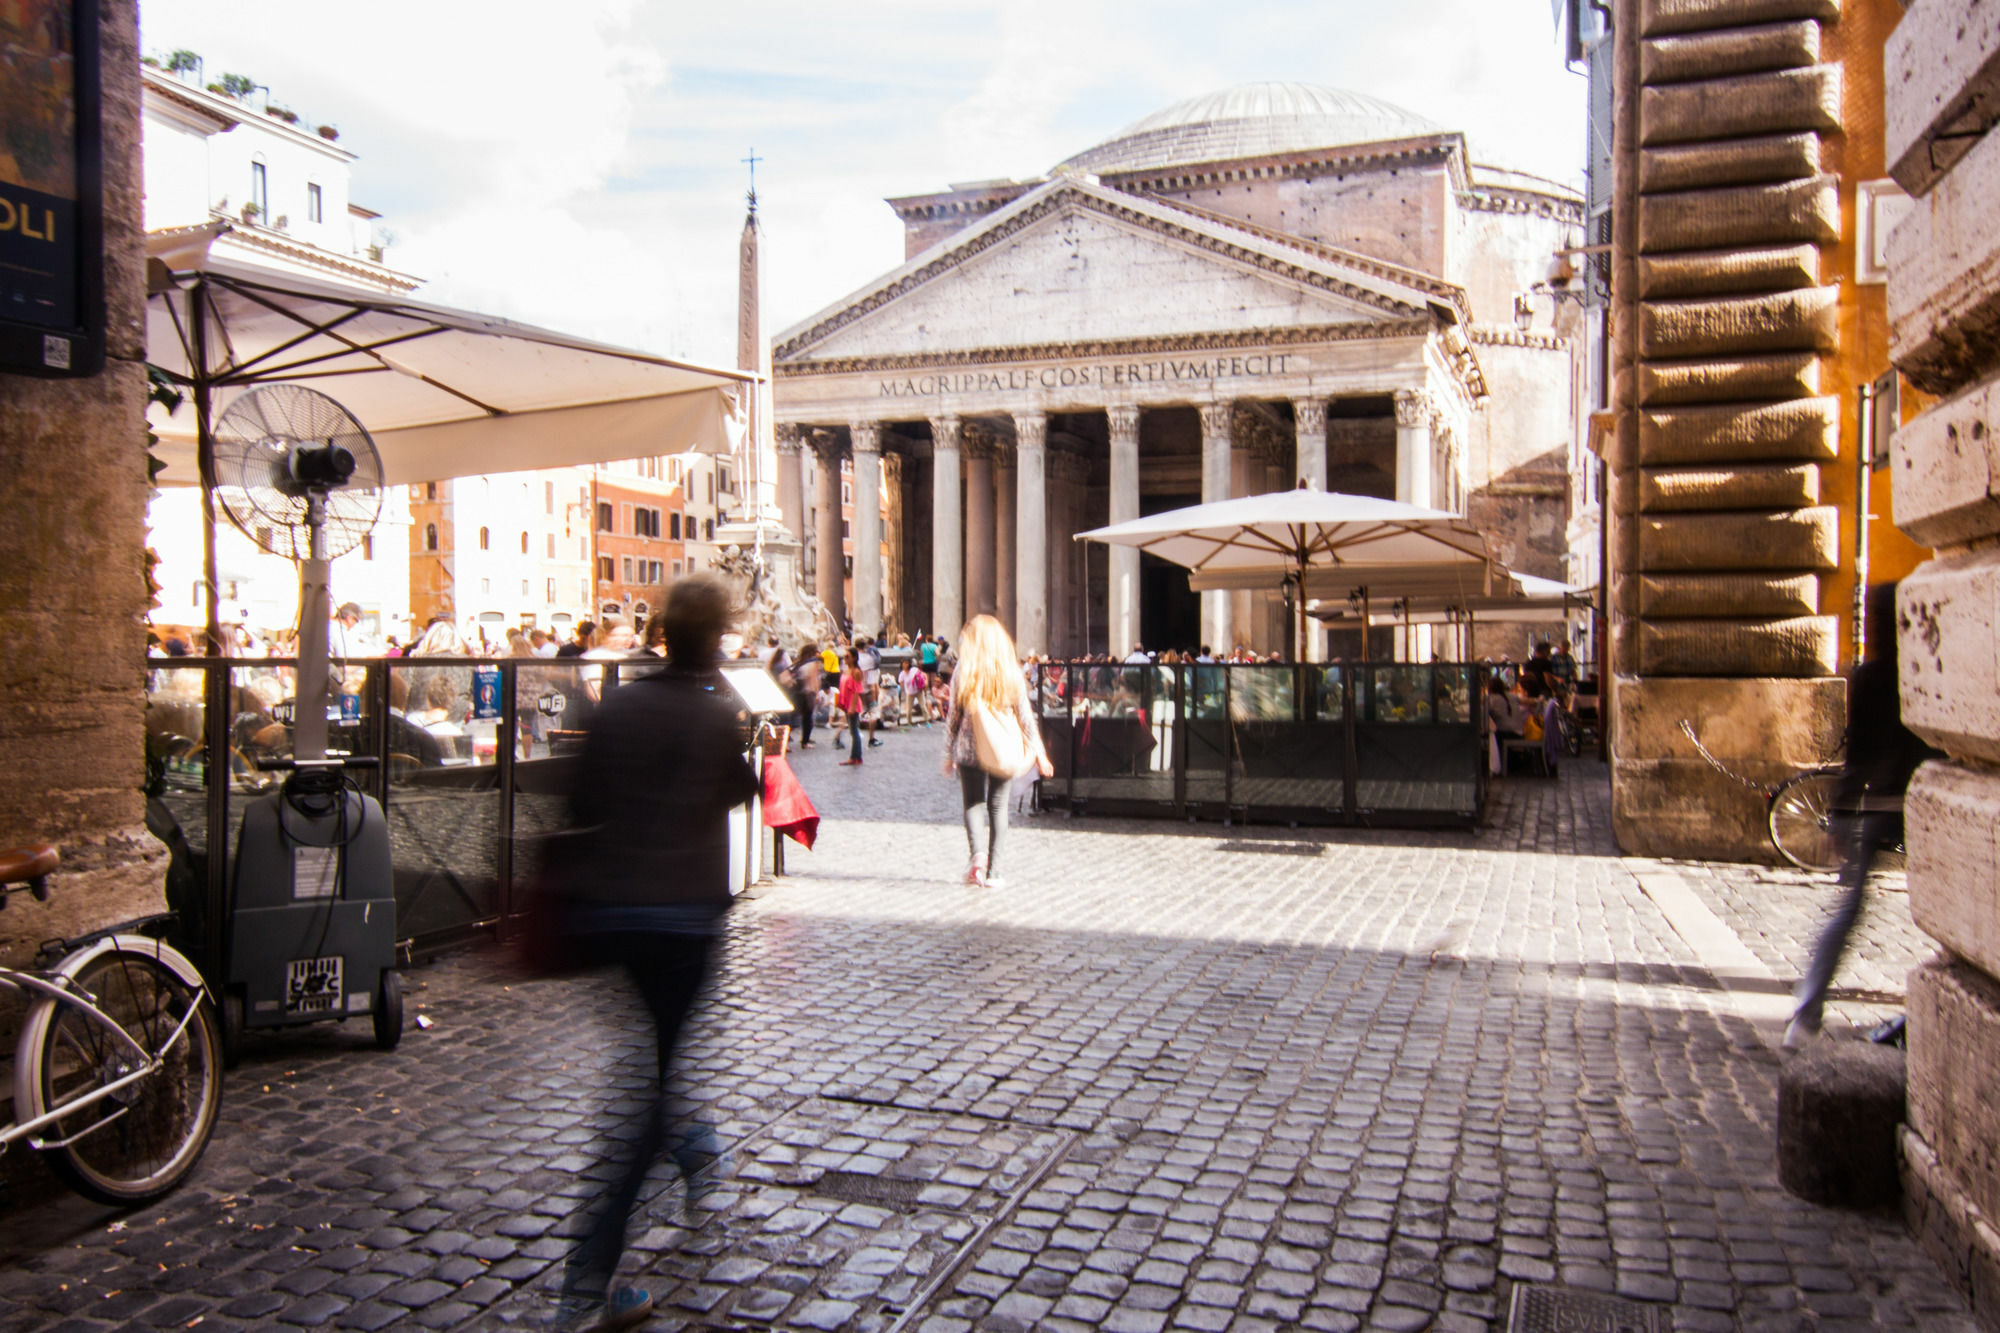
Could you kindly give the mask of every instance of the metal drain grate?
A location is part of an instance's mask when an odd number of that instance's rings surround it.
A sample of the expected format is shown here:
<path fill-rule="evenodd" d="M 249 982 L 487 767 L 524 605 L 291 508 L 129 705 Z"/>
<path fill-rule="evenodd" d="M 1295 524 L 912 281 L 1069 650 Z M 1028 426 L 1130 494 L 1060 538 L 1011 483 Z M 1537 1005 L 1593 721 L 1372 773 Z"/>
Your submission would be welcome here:
<path fill-rule="evenodd" d="M 1328 844 L 1305 841 L 1285 841 L 1252 839 L 1225 840 L 1214 844 L 1215 850 L 1227 853 L 1299 856 L 1313 858 L 1322 857 Z"/>
<path fill-rule="evenodd" d="M 1514 1288 L 1509 1312 L 1508 1333 L 1668 1333 L 1672 1326 L 1670 1308 L 1549 1286 L 1518 1284 Z"/>
<path fill-rule="evenodd" d="M 829 1170 L 805 1186 L 813 1193 L 854 1203 L 872 1204 L 900 1209 L 910 1208 L 918 1204 L 926 1187 L 926 1181 L 837 1170 Z"/>

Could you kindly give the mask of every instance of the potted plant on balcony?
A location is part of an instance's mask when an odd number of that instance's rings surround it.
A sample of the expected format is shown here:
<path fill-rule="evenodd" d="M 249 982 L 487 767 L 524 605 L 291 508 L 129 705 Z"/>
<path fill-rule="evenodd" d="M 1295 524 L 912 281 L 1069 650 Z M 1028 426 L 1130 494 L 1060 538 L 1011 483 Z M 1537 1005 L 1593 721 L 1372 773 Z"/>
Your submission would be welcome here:
<path fill-rule="evenodd" d="M 317 132 L 320 137 L 328 141 L 336 141 L 339 137 L 339 132 L 337 128 L 331 125 L 322 124 L 317 127 Z"/>
<path fill-rule="evenodd" d="M 241 210 L 242 220 L 246 223 L 254 223 L 263 211 L 257 203 L 245 203 Z"/>
<path fill-rule="evenodd" d="M 274 103 L 266 106 L 266 114 L 289 125 L 296 125 L 300 119 L 299 115 L 290 109 Z"/>

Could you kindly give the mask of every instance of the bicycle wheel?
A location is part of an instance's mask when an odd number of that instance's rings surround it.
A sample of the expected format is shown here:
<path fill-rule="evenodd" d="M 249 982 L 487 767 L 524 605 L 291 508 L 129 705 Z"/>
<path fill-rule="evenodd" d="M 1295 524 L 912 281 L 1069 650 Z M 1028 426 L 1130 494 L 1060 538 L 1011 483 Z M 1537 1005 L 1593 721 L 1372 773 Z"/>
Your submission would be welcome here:
<path fill-rule="evenodd" d="M 1560 709 L 1556 715 L 1559 740 L 1566 754 L 1570 757 L 1578 757 L 1581 752 L 1581 730 L 1575 715 L 1567 709 Z"/>
<path fill-rule="evenodd" d="M 78 1191 L 101 1202 L 125 1205 L 150 1201 L 168 1192 L 190 1172 L 205 1149 L 217 1116 L 221 1091 L 219 1039 L 206 997 L 152 957 L 131 949 L 111 948 L 89 959 L 72 975 L 73 985 L 94 998 L 99 1010 L 160 1064 L 155 1074 L 58 1120 L 43 1136 L 64 1144 L 52 1154 L 51 1165 Z M 144 1067 L 136 1052 L 117 1040 L 95 1016 L 73 1004 L 56 1002 L 43 1028 L 36 1059 L 42 1110 L 60 1111 L 67 1104 Z"/>
<path fill-rule="evenodd" d="M 1788 779 L 1772 794 L 1768 815 L 1768 828 L 1773 845 L 1784 858 L 1799 868 L 1814 871 L 1838 870 L 1842 862 L 1840 841 L 1831 818 L 1832 803 L 1841 776 L 1838 769 L 1804 771 Z"/>

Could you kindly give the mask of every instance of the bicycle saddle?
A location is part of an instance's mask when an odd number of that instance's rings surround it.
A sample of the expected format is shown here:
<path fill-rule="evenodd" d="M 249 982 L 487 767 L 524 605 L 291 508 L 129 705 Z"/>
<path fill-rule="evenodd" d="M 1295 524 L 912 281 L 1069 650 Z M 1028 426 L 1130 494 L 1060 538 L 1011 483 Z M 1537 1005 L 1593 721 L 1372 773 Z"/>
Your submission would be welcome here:
<path fill-rule="evenodd" d="M 54 845 L 42 844 L 0 850 L 0 884 L 27 883 L 41 878 L 53 872 L 59 864 L 59 851 Z"/>

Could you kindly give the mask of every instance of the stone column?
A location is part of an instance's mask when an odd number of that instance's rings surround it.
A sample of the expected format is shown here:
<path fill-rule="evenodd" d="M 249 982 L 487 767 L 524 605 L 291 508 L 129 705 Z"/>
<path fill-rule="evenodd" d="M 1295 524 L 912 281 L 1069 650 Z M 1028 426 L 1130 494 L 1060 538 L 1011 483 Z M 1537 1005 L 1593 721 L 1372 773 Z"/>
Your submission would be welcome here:
<path fill-rule="evenodd" d="M 1427 507 L 1431 506 L 1431 481 L 1433 470 L 1431 442 L 1431 406 L 1427 395 L 1420 391 L 1398 390 L 1395 396 L 1395 412 L 1397 427 L 1397 476 L 1396 497 L 1399 501 Z"/>
<path fill-rule="evenodd" d="M 931 630 L 955 641 L 964 622 L 963 543 L 961 520 L 961 420 L 953 414 L 931 419 L 933 446 L 932 499 L 932 597 Z"/>
<path fill-rule="evenodd" d="M 965 494 L 965 607 L 967 618 L 981 614 L 995 614 L 996 602 L 994 525 L 995 507 L 992 442 L 982 432 L 968 437 L 964 444 Z"/>
<path fill-rule="evenodd" d="M 1040 412 L 1015 414 L 1018 498 L 1016 512 L 1016 552 L 1017 568 L 1015 621 L 1017 646 L 1022 653 L 1043 652 L 1047 647 L 1047 572 L 1046 417 Z"/>
<path fill-rule="evenodd" d="M 841 520 L 840 469 L 842 452 L 837 438 L 831 431 L 812 431 L 811 438 L 816 467 L 815 504 L 815 594 L 838 623 L 846 618 Z"/>
<path fill-rule="evenodd" d="M 776 492 L 781 522 L 792 536 L 803 541 L 805 536 L 804 521 L 801 428 L 794 424 L 780 424 L 775 429 L 777 465 Z"/>
<path fill-rule="evenodd" d="M 1210 503 L 1231 497 L 1231 441 L 1233 409 L 1230 402 L 1204 404 L 1199 408 L 1202 436 L 1202 503 Z M 1231 628 L 1230 594 L 1223 592 L 1203 592 L 1201 596 L 1201 637 L 1219 656 L 1228 651 Z"/>
<path fill-rule="evenodd" d="M 1323 491 L 1327 490 L 1328 468 L 1327 405 L 1325 399 L 1294 399 L 1297 475 L 1292 482 L 1303 481 L 1311 489 Z"/>
<path fill-rule="evenodd" d="M 1253 439 L 1240 438 L 1233 428 L 1230 455 L 1230 494 L 1232 498 L 1259 494 L 1264 488 L 1263 459 Z M 1242 590 L 1229 594 L 1230 604 L 1231 648 L 1239 642 L 1257 651 L 1263 651 L 1260 608 L 1264 593 Z M 1224 650 L 1224 644 L 1216 643 L 1217 652 Z"/>
<path fill-rule="evenodd" d="M 882 478 L 879 426 L 876 422 L 853 422 L 850 427 L 853 459 L 853 490 L 854 604 L 850 612 L 855 636 L 878 636 L 883 626 L 883 578 L 881 483 Z"/>
<path fill-rule="evenodd" d="M 1109 476 L 1108 523 L 1115 524 L 1140 517 L 1139 458 L 1139 408 L 1121 404 L 1107 409 L 1110 471 Z M 1108 644 L 1111 655 L 1120 661 L 1129 654 L 1139 637 L 1140 599 L 1140 553 L 1134 548 L 1112 545 L 1108 550 L 1107 616 Z"/>
<path fill-rule="evenodd" d="M 995 509 L 994 518 L 995 613 L 1011 636 L 1015 633 L 1017 558 L 1016 560 L 1017 506 L 1016 456 L 1004 443 L 996 443 L 993 456 Z"/>
<path fill-rule="evenodd" d="M 903 501 L 906 459 L 902 453 L 883 451 L 876 454 L 882 473 L 878 493 L 881 498 L 879 548 L 882 552 L 881 593 L 882 618 L 879 622 L 881 633 L 907 632 L 912 628 L 908 616 L 908 591 L 903 582 L 903 553 L 907 530 Z"/>

